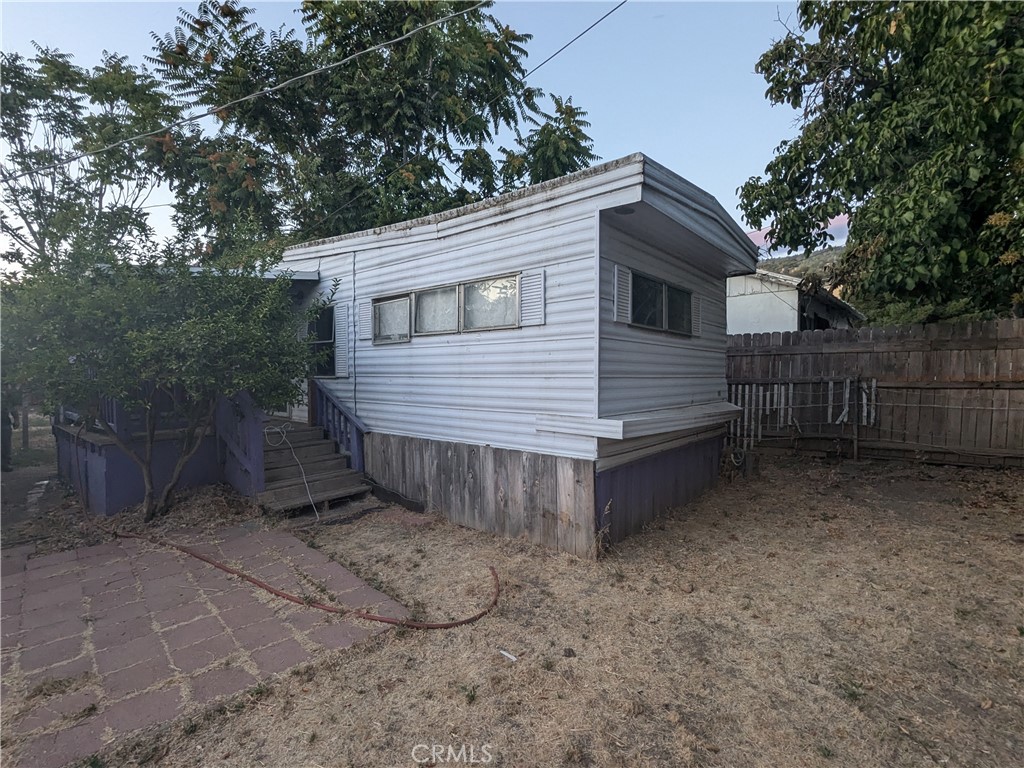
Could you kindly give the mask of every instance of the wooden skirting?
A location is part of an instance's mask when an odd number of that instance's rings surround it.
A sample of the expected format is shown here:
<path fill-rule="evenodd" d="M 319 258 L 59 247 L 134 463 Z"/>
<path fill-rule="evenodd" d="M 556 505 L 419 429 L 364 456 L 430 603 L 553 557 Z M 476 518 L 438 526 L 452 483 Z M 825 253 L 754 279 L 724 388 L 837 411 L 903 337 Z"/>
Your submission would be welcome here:
<path fill-rule="evenodd" d="M 582 557 L 596 557 L 596 535 L 593 461 L 512 450 L 370 432 L 365 437 L 366 473 L 377 483 L 444 515 L 456 524 L 513 538 L 523 537 L 532 542 Z"/>

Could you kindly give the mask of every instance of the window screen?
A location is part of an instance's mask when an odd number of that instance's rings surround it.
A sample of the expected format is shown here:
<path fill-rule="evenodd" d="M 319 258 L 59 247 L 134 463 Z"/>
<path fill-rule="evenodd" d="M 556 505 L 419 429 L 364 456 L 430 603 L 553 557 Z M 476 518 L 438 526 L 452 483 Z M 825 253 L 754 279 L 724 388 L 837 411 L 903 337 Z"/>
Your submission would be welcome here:
<path fill-rule="evenodd" d="M 468 283 L 464 285 L 463 329 L 468 330 L 475 330 L 516 326 L 518 322 L 518 276 L 511 276 Z"/>
<path fill-rule="evenodd" d="M 437 289 L 417 292 L 415 296 L 415 316 L 414 331 L 418 334 L 453 333 L 458 331 L 458 286 L 450 286 Z"/>
<path fill-rule="evenodd" d="M 687 291 L 670 286 L 666 286 L 667 298 L 667 329 L 678 333 L 691 334 L 692 328 L 691 294 Z"/>
<path fill-rule="evenodd" d="M 394 343 L 410 340 L 410 298 L 406 296 L 395 299 L 391 299 L 375 302 L 373 306 L 374 318 L 374 335 L 373 339 L 375 343 Z"/>
<path fill-rule="evenodd" d="M 309 322 L 308 331 L 315 356 L 313 376 L 335 376 L 335 338 L 334 305 L 328 305 L 320 312 L 315 321 Z"/>
<path fill-rule="evenodd" d="M 632 323 L 639 325 L 654 328 L 664 328 L 663 316 L 664 312 L 664 284 L 634 272 L 632 279 Z"/>

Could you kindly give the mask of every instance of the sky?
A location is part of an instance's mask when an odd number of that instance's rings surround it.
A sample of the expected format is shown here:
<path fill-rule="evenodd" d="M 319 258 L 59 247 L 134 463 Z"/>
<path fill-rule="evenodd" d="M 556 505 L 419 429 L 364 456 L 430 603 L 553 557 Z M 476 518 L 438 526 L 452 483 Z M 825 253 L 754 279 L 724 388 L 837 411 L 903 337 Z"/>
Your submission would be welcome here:
<path fill-rule="evenodd" d="M 774 2 L 648 2 L 631 0 L 529 78 L 529 84 L 565 98 L 587 111 L 596 153 L 605 161 L 641 151 L 714 195 L 746 231 L 735 190 L 751 176 L 762 174 L 779 142 L 798 135 L 797 113 L 787 107 L 770 105 L 764 97 L 765 81 L 753 71 L 760 55 L 786 32 L 782 22 L 795 24 L 797 4 Z M 79 66 L 93 66 L 104 50 L 126 55 L 136 64 L 153 51 L 151 32 L 164 33 L 174 29 L 178 7 L 194 10 L 198 3 L 133 0 L 129 2 L 63 2 L 4 0 L 0 6 L 0 47 L 6 52 L 33 53 L 32 41 L 73 54 Z M 526 67 L 534 67 L 615 6 L 616 2 L 549 2 L 498 0 L 491 11 L 501 22 L 533 35 Z M 299 25 L 298 2 L 249 2 L 258 23 L 267 28 Z"/>

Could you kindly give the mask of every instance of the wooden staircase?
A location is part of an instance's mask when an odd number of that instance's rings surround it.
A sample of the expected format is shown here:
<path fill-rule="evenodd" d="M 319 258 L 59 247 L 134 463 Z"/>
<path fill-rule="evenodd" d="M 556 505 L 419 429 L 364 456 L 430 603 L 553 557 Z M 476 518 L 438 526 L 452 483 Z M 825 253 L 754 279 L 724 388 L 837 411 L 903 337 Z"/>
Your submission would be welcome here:
<path fill-rule="evenodd" d="M 310 507 L 310 500 L 322 509 L 337 501 L 366 493 L 371 489 L 362 473 L 349 467 L 349 453 L 337 450 L 335 441 L 325 436 L 324 429 L 281 419 L 270 419 L 264 443 L 265 490 L 257 496 L 261 504 L 273 511 L 299 510 Z M 284 430 L 285 439 L 275 428 Z"/>

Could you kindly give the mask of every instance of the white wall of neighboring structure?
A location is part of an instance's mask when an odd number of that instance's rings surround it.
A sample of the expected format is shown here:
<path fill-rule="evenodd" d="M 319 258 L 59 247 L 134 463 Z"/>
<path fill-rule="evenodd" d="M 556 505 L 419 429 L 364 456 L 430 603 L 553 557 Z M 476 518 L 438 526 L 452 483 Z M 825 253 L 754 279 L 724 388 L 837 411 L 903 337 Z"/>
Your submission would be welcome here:
<path fill-rule="evenodd" d="M 796 286 L 779 283 L 761 275 L 744 275 L 729 278 L 727 285 L 727 334 L 799 331 L 799 298 Z"/>

